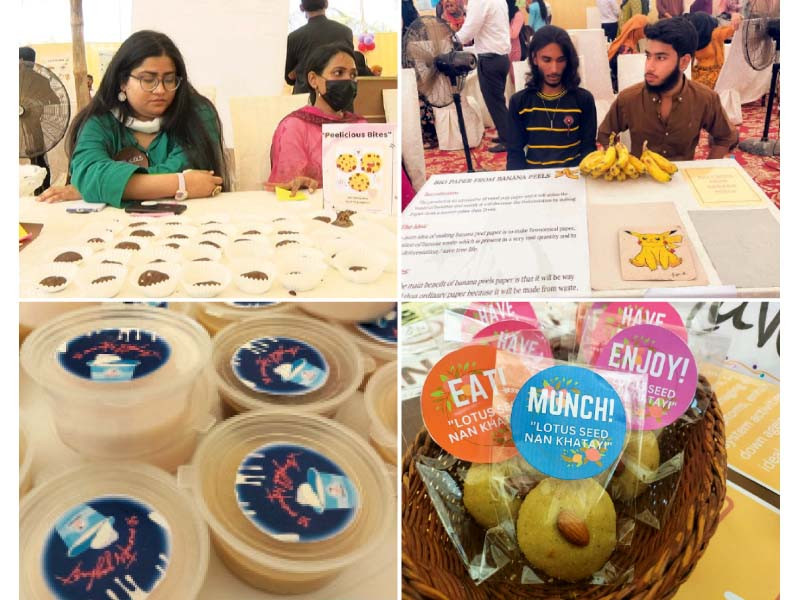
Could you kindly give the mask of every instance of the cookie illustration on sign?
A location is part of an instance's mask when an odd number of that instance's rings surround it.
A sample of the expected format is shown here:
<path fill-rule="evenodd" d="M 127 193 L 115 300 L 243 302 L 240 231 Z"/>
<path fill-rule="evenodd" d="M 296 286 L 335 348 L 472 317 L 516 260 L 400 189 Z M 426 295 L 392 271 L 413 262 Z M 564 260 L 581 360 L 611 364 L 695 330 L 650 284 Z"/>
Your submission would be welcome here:
<path fill-rule="evenodd" d="M 351 154 L 341 154 L 337 156 L 336 163 L 337 168 L 342 171 L 348 173 L 352 172 L 356 169 L 357 165 L 357 160 L 355 156 Z"/>
<path fill-rule="evenodd" d="M 370 181 L 368 176 L 363 173 L 356 173 L 351 175 L 348 181 L 349 184 L 352 189 L 359 192 L 363 192 L 368 190 L 370 186 Z"/>
<path fill-rule="evenodd" d="M 381 169 L 382 163 L 381 158 L 378 154 L 374 153 L 366 153 L 361 159 L 361 167 L 364 172 L 369 173 L 377 173 Z"/>

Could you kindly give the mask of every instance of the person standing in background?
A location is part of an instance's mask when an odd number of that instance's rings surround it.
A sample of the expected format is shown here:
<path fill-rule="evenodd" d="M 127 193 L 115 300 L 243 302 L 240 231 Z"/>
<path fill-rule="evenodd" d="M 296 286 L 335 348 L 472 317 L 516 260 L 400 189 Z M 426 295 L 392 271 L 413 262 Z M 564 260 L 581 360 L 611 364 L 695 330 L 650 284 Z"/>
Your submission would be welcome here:
<path fill-rule="evenodd" d="M 684 4 L 683 0 L 657 0 L 656 4 L 659 19 L 675 17 L 684 13 Z"/>
<path fill-rule="evenodd" d="M 349 27 L 327 18 L 325 14 L 328 7 L 328 0 L 301 0 L 301 8 L 306 14 L 307 24 L 290 33 L 287 39 L 287 50 L 285 68 L 285 79 L 286 83 L 293 86 L 293 94 L 307 93 L 309 90 L 304 63 L 313 49 L 322 45 L 340 42 L 348 45 L 353 48 L 353 32 Z"/>
<path fill-rule="evenodd" d="M 729 21 L 734 14 L 741 14 L 742 8 L 742 4 L 741 0 L 720 0 L 718 4 L 718 15 L 725 18 Z"/>
<path fill-rule="evenodd" d="M 480 89 L 489 112 L 497 130 L 499 143 L 487 149 L 491 152 L 505 152 L 510 139 L 508 110 L 505 98 L 506 81 L 510 70 L 509 54 L 511 49 L 508 9 L 505 0 L 470 0 L 465 21 L 460 31 L 454 35 L 461 44 L 474 40 L 474 50 L 478 58 L 478 78 Z"/>
<path fill-rule="evenodd" d="M 548 10 L 544 0 L 534 0 L 529 3 L 528 9 L 529 13 L 528 20 L 528 24 L 535 32 L 543 26 L 547 25 L 549 18 Z"/>
<path fill-rule="evenodd" d="M 525 17 L 524 12 L 520 10 L 516 4 L 515 0 L 507 0 L 509 15 L 510 38 L 511 48 L 509 56 L 511 62 L 521 61 L 521 52 L 520 33 L 522 28 L 525 23 Z"/>
<path fill-rule="evenodd" d="M 620 30 L 624 27 L 625 23 L 633 16 L 643 14 L 643 9 L 641 0 L 623 0 L 620 6 L 620 11 L 618 21 L 618 25 Z"/>
<path fill-rule="evenodd" d="M 712 0 L 695 0 L 690 7 L 689 12 L 690 13 L 702 12 L 711 15 L 713 11 L 713 7 Z"/>
<path fill-rule="evenodd" d="M 613 41 L 616 37 L 619 29 L 618 25 L 618 21 L 620 10 L 618 0 L 597 0 L 596 4 L 600 15 L 601 25 L 609 42 Z"/>

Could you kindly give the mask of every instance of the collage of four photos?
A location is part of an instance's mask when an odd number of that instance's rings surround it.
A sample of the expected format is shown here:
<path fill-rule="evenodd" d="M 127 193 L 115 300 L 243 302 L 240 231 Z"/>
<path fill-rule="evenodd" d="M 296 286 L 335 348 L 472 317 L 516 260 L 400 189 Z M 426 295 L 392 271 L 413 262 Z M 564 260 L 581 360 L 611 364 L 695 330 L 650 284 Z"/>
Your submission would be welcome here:
<path fill-rule="evenodd" d="M 778 0 L 240 0 L 223 3 L 140 0 L 20 0 L 16 25 L 19 54 L 19 280 L 8 283 L 19 309 L 19 456 L 18 597 L 23 600 L 316 600 L 663 599 L 776 600 L 780 597 L 780 8 Z"/>

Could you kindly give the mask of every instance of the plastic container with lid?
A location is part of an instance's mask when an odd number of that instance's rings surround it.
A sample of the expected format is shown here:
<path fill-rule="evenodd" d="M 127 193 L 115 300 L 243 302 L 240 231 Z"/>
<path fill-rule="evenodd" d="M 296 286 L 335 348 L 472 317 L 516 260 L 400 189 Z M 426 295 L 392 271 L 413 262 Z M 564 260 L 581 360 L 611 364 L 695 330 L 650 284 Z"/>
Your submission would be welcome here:
<path fill-rule="evenodd" d="M 345 323 L 366 322 L 378 319 L 397 307 L 394 302 L 304 302 L 297 304 L 301 309 L 316 317 Z"/>
<path fill-rule="evenodd" d="M 370 421 L 370 443 L 387 462 L 397 465 L 397 361 L 384 365 L 373 374 L 367 383 L 364 395 L 366 408 Z"/>
<path fill-rule="evenodd" d="M 395 543 L 389 536 L 394 504 L 392 486 L 383 463 L 373 449 L 353 431 L 331 420 L 315 415 L 299 415 L 293 411 L 262 410 L 245 413 L 226 421 L 214 429 L 200 444 L 191 466 L 179 471 L 179 483 L 193 490 L 201 513 L 209 525 L 217 553 L 233 573 L 252 586 L 278 594 L 308 593 L 325 585 L 347 567 L 367 558 L 383 543 Z"/>
<path fill-rule="evenodd" d="M 296 412 L 309 412 L 329 416 L 356 391 L 364 375 L 364 361 L 355 343 L 340 330 L 333 326 L 304 316 L 279 314 L 260 318 L 249 319 L 229 325 L 214 336 L 212 360 L 220 397 L 231 414 L 264 408 L 290 408 Z"/>
<path fill-rule="evenodd" d="M 210 302 L 192 303 L 191 314 L 195 319 L 205 327 L 209 334 L 213 336 L 221 329 L 232 323 L 255 317 L 283 314 L 293 311 L 294 307 L 293 303 L 279 302 L 257 302 Z"/>
<path fill-rule="evenodd" d="M 368 375 L 388 362 L 397 360 L 398 309 L 395 303 L 380 316 L 372 320 L 353 323 L 337 323 L 336 325 L 349 334 L 366 357 L 374 362 L 374 366 L 366 371 Z"/>
<path fill-rule="evenodd" d="M 20 358 L 23 368 L 44 391 L 52 409 L 57 432 L 67 445 L 88 456 L 132 457 L 145 454 L 193 428 L 198 385 L 205 379 L 199 376 L 209 362 L 211 347 L 209 336 L 194 320 L 175 312 L 141 305 L 105 305 L 63 314 L 38 328 L 24 342 Z"/>
<path fill-rule="evenodd" d="M 195 599 L 202 587 L 208 566 L 210 548 L 208 530 L 190 497 L 177 487 L 173 477 L 154 467 L 135 463 L 85 465 L 74 468 L 37 486 L 21 503 L 19 537 L 20 597 L 29 600 L 107 600 L 111 598 L 145 598 L 153 600 Z"/>
<path fill-rule="evenodd" d="M 32 488 L 32 472 L 33 452 L 32 439 L 28 430 L 20 423 L 19 432 L 19 498 L 23 496 Z"/>

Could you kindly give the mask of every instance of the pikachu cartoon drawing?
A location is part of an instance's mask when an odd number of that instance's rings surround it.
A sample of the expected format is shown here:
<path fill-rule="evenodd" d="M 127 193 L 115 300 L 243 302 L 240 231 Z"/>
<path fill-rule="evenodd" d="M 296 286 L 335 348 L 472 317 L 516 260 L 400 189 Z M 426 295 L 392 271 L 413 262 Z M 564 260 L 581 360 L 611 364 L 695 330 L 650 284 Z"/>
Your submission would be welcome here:
<path fill-rule="evenodd" d="M 641 233 L 625 230 L 625 232 L 637 238 L 641 249 L 637 255 L 628 262 L 637 267 L 647 267 L 652 271 L 656 271 L 659 266 L 665 270 L 681 265 L 682 259 L 675 255 L 675 250 L 682 241 L 683 235 L 675 235 L 677 230 L 673 230 L 660 233 Z"/>

